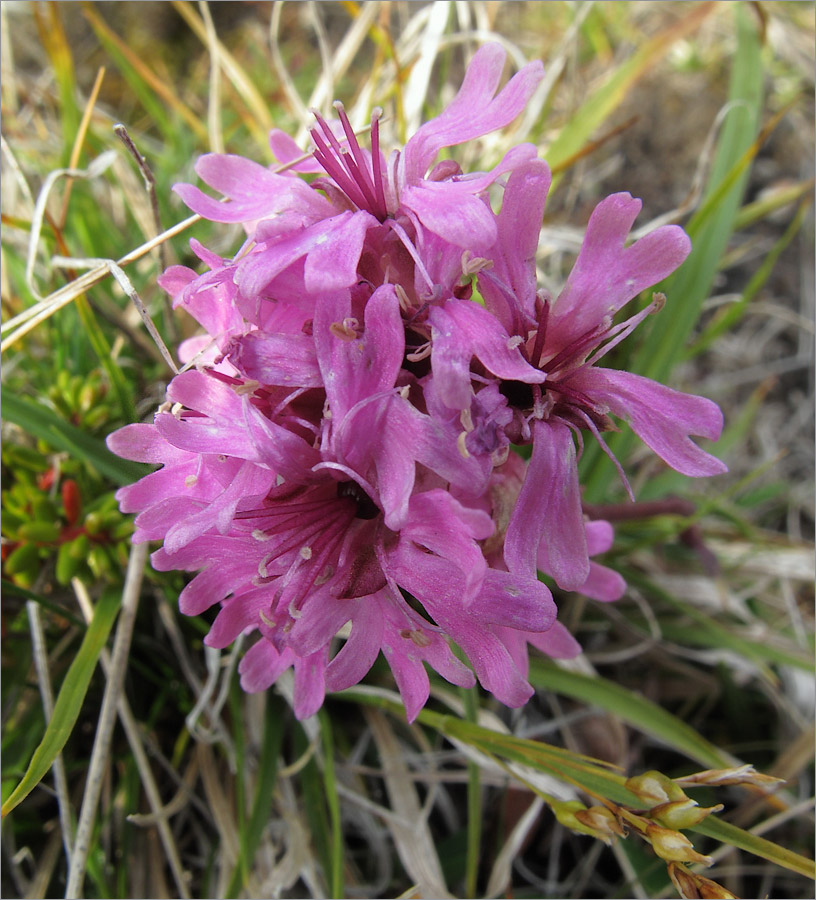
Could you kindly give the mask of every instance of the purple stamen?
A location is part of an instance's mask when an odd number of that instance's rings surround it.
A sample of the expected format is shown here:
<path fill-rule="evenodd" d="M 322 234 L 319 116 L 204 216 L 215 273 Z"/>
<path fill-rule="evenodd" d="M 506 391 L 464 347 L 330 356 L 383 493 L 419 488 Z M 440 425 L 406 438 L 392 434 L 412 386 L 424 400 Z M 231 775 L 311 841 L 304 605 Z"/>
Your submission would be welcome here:
<path fill-rule="evenodd" d="M 355 163 L 354 172 L 350 171 L 369 203 L 369 210 L 374 212 L 376 207 L 376 200 L 374 188 L 365 158 L 360 147 L 355 134 L 346 114 L 342 104 L 337 100 L 334 105 L 348 141 L 348 145 Z M 351 161 L 347 159 L 347 168 L 351 167 Z"/>
<path fill-rule="evenodd" d="M 382 213 L 382 220 L 387 216 L 387 205 L 384 191 L 380 157 L 379 138 L 379 119 L 382 114 L 380 108 L 375 108 L 372 113 L 371 122 L 371 143 L 372 165 L 374 186 L 376 198 Z"/>
<path fill-rule="evenodd" d="M 372 163 L 371 170 L 342 105 L 338 101 L 335 105 L 349 148 L 343 148 L 328 124 L 316 110 L 312 111 L 319 125 L 310 131 L 315 144 L 314 156 L 337 185 L 358 208 L 369 212 L 383 222 L 388 216 L 379 155 L 378 110 L 372 115 Z"/>
<path fill-rule="evenodd" d="M 542 356 L 546 337 L 550 306 L 546 300 L 539 300 L 537 297 L 536 306 L 540 304 L 539 315 L 538 328 L 531 358 L 532 365 L 536 366 L 540 366 Z"/>
<path fill-rule="evenodd" d="M 338 186 L 358 208 L 363 209 L 367 207 L 367 201 L 356 182 L 344 170 L 343 150 L 339 149 L 335 154 L 316 129 L 311 129 L 311 134 L 316 146 L 314 156 Z"/>
<path fill-rule="evenodd" d="M 602 326 L 596 326 L 581 335 L 550 360 L 539 367 L 548 372 L 555 372 L 563 365 L 580 357 L 591 347 L 597 344 L 604 330 Z"/>

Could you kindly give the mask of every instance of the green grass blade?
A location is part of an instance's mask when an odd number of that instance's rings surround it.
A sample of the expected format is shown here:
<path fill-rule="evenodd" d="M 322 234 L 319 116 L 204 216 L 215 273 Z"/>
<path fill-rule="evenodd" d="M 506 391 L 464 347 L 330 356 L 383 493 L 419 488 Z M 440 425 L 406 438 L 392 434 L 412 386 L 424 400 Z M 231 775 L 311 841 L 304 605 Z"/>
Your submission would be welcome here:
<path fill-rule="evenodd" d="M 313 755 L 303 767 L 299 776 L 302 792 L 301 803 L 307 817 L 314 847 L 327 881 L 332 871 L 332 858 L 331 841 L 327 821 L 327 813 L 323 783 L 316 760 Z M 295 730 L 294 748 L 296 756 L 300 759 L 307 751 L 309 741 L 304 729 L 299 724 Z"/>
<path fill-rule="evenodd" d="M 472 760 L 468 760 L 467 767 L 468 772 L 467 803 L 468 812 L 467 821 L 467 839 L 465 877 L 465 896 L 474 898 L 477 894 L 477 885 L 479 866 L 481 855 L 482 823 L 483 810 L 482 805 L 481 772 L 479 765 Z M 461 689 L 466 718 L 469 723 L 476 723 L 478 716 L 478 691 L 474 689 Z"/>
<path fill-rule="evenodd" d="M 0 815 L 5 816 L 24 799 L 46 774 L 69 738 L 78 717 L 100 654 L 119 609 L 121 598 L 118 592 L 110 591 L 102 594 L 79 650 L 66 675 L 56 701 L 53 716 L 23 778 L 0 809 Z"/>
<path fill-rule="evenodd" d="M 692 240 L 692 253 L 678 271 L 655 288 L 667 295 L 668 301 L 662 313 L 653 317 L 645 341 L 628 366 L 631 370 L 659 381 L 666 381 L 684 352 L 686 344 L 698 320 L 703 302 L 709 295 L 718 266 L 733 232 L 735 219 L 750 172 L 750 163 L 758 149 L 757 135 L 763 98 L 763 70 L 757 29 L 746 10 L 737 4 L 735 11 L 737 26 L 737 47 L 732 70 L 729 99 L 733 105 L 726 116 L 702 204 L 685 228 Z M 581 466 L 586 500 L 596 502 L 607 496 L 609 484 L 615 482 L 614 467 L 597 446 L 589 445 Z M 625 460 L 634 444 L 634 435 L 628 429 L 609 440 L 609 446 L 619 459 Z"/>
<path fill-rule="evenodd" d="M 687 230 L 692 240 L 692 253 L 678 272 L 665 282 L 664 292 L 669 297 L 665 315 L 654 316 L 648 338 L 635 361 L 637 371 L 651 378 L 665 379 L 679 359 L 687 339 L 696 323 L 703 302 L 709 294 L 721 258 L 733 231 L 734 220 L 742 199 L 750 172 L 751 150 L 758 133 L 763 96 L 763 70 L 757 29 L 747 10 L 738 4 L 735 9 L 738 42 L 733 66 L 729 99 L 733 106 L 727 114 L 720 137 L 702 206 L 689 222 Z"/>
<path fill-rule="evenodd" d="M 3 389 L 2 394 L 2 410 L 4 419 L 17 425 L 30 435 L 46 442 L 56 449 L 65 451 L 94 467 L 100 474 L 121 485 L 128 484 L 146 475 L 151 470 L 148 466 L 119 458 L 108 450 L 103 442 L 66 422 L 49 409 L 31 400 L 14 395 Z"/>
<path fill-rule="evenodd" d="M 775 243 L 750 281 L 739 300 L 726 308 L 714 319 L 686 353 L 689 358 L 695 356 L 707 348 L 719 337 L 737 323 L 744 313 L 748 305 L 764 285 L 771 273 L 779 257 L 800 230 L 812 200 L 809 198 L 801 203 L 794 218 L 783 234 Z"/>
<path fill-rule="evenodd" d="M 248 825 L 240 841 L 240 855 L 227 891 L 227 897 L 238 897 L 245 884 L 245 874 L 252 865 L 264 829 L 271 816 L 274 790 L 277 776 L 278 763 L 284 731 L 281 725 L 283 717 L 283 707 L 279 700 L 269 692 L 267 699 L 267 707 L 258 773 L 253 804 Z"/>
<path fill-rule="evenodd" d="M 84 295 L 80 295 L 75 300 L 75 306 L 89 341 L 103 368 L 117 397 L 123 419 L 128 422 L 135 421 L 136 413 L 132 388 L 128 384 L 120 368 L 112 357 L 111 346 L 101 329 L 90 303 Z"/>
<path fill-rule="evenodd" d="M 538 689 L 554 691 L 591 704 L 616 715 L 631 725 L 671 746 L 676 751 L 682 753 L 710 768 L 723 768 L 732 764 L 731 759 L 684 722 L 644 697 L 603 678 L 595 678 L 562 669 L 550 662 L 542 659 L 532 659 L 529 678 L 531 684 Z"/>
<path fill-rule="evenodd" d="M 338 898 L 345 897 L 343 878 L 344 850 L 339 798 L 336 781 L 334 763 L 334 745 L 330 718 L 323 708 L 318 713 L 320 719 L 324 756 L 324 770 L 323 775 L 330 822 L 330 842 L 329 849 L 331 864 L 329 872 L 329 896 Z"/>
<path fill-rule="evenodd" d="M 716 839 L 770 861 L 811 879 L 816 877 L 813 861 L 795 852 L 782 847 L 775 843 L 746 831 L 713 816 L 710 816 L 690 830 Z"/>
<path fill-rule="evenodd" d="M 697 5 L 678 22 L 652 38 L 641 47 L 626 61 L 617 67 L 605 83 L 596 90 L 592 91 L 585 103 L 570 117 L 569 121 L 546 151 L 545 157 L 555 173 L 552 185 L 554 189 L 561 177 L 558 170 L 566 167 L 571 159 L 577 156 L 596 130 L 602 125 L 625 98 L 628 91 L 668 50 L 672 43 L 693 31 L 714 8 L 714 3 L 706 2 Z"/>

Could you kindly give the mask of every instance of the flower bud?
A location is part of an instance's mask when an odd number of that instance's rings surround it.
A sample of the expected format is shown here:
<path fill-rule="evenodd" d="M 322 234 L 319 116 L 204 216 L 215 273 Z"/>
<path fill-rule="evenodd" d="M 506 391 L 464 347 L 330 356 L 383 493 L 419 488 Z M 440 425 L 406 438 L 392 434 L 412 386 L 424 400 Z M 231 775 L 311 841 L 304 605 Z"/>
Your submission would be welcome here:
<path fill-rule="evenodd" d="M 662 825 L 674 829 L 683 829 L 692 827 L 700 822 L 712 813 L 722 811 L 723 804 L 708 808 L 699 807 L 697 802 L 687 797 L 686 799 L 660 804 L 651 809 L 649 815 Z"/>
<path fill-rule="evenodd" d="M 591 836 L 609 845 L 614 835 L 624 833 L 612 812 L 602 807 L 593 807 L 589 809 L 579 801 L 551 801 L 550 805 L 558 822 L 573 831 Z"/>
<path fill-rule="evenodd" d="M 676 783 L 688 786 L 705 785 L 714 787 L 719 786 L 743 784 L 749 784 L 764 787 L 779 783 L 784 783 L 784 779 L 759 773 L 749 764 L 730 768 L 706 770 L 676 780 Z"/>
<path fill-rule="evenodd" d="M 646 837 L 651 843 L 656 854 L 665 860 L 679 862 L 697 862 L 708 866 L 712 864 L 712 858 L 700 854 L 695 850 L 691 841 L 678 831 L 651 824 L 646 828 Z"/>
<path fill-rule="evenodd" d="M 728 900 L 739 900 L 735 895 L 717 883 L 688 870 L 682 865 L 672 862 L 668 864 L 668 873 L 679 894 L 683 900 Z"/>
<path fill-rule="evenodd" d="M 613 812 L 602 806 L 594 806 L 584 810 L 578 810 L 574 813 L 574 817 L 592 833 L 599 839 L 610 845 L 614 836 L 625 837 L 626 831 Z"/>
<path fill-rule="evenodd" d="M 682 789 L 678 787 L 673 780 L 659 771 L 652 770 L 630 778 L 625 782 L 625 786 L 642 800 L 645 806 L 651 807 L 658 803 L 663 803 L 688 799 Z"/>

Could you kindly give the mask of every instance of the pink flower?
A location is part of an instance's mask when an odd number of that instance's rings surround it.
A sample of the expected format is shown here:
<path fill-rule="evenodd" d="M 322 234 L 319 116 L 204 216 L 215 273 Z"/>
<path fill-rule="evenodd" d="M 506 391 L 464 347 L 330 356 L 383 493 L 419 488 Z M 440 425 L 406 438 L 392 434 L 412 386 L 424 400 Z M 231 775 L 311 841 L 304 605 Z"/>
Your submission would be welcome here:
<path fill-rule="evenodd" d="M 155 568 L 198 572 L 179 597 L 182 611 L 195 616 L 216 603 L 223 605 L 207 641 L 220 648 L 250 629 L 261 635 L 241 664 L 242 682 L 249 691 L 268 687 L 284 669 L 295 667 L 295 713 L 303 718 L 321 706 L 325 691 L 346 688 L 364 676 L 381 650 L 389 661 L 413 719 L 430 691 L 424 662 L 458 685 L 472 685 L 473 673 L 450 652 L 449 638 L 465 649 L 482 684 L 508 705 L 521 705 L 533 691 L 507 651 L 503 631 L 545 632 L 555 620 L 555 607 L 548 590 L 537 578 L 490 569 L 479 545 L 494 529 L 488 513 L 468 505 L 465 498 L 483 491 L 490 470 L 483 460 L 462 458 L 453 427 L 416 409 L 396 385 L 404 356 L 404 330 L 395 289 L 387 284 L 368 296 L 358 320 L 350 291 L 322 295 L 309 336 L 246 332 L 227 345 L 234 376 L 211 370 L 183 372 L 167 388 L 172 411 L 160 410 L 152 425 L 131 425 L 109 437 L 110 448 L 124 456 L 163 464 L 163 468 L 118 493 L 122 509 L 138 512 L 136 540 L 162 539 L 164 545 L 152 558 Z M 333 658 L 329 648 L 339 629 L 351 622 L 351 636 Z M 404 591 L 416 599 L 422 613 L 408 605 Z M 272 380 L 260 383 L 246 372 Z M 280 354 L 294 363 L 275 362 Z M 448 491 L 455 485 L 461 500 Z"/>
<path fill-rule="evenodd" d="M 341 104 L 336 104 L 340 127 L 333 127 L 315 112 L 318 124 L 312 131 L 315 159 L 326 176 L 309 185 L 296 176 L 295 171 L 315 171 L 315 165 L 298 163 L 283 175 L 235 155 L 211 154 L 200 157 L 195 170 L 208 185 L 230 198 L 225 202 L 216 201 L 192 185 L 178 184 L 174 189 L 194 212 L 217 222 L 242 222 L 255 245 L 238 267 L 236 282 L 243 297 L 280 296 L 279 278 L 293 267 L 307 293 L 348 288 L 358 281 L 358 269 L 367 241 L 377 245 L 378 271 L 366 274 L 377 285 L 388 279 L 387 270 L 400 271 L 406 253 L 425 292 L 434 288 L 415 245 L 425 231 L 462 250 L 487 249 L 497 241 L 496 225 L 485 192 L 497 178 L 536 156 L 534 145 L 515 146 L 491 172 L 464 175 L 456 164 L 445 160 L 427 173 L 441 148 L 468 141 L 505 126 L 519 114 L 544 74 L 540 61 L 527 64 L 497 93 L 506 55 L 499 44 L 486 44 L 475 53 L 458 94 L 440 116 L 420 127 L 401 152 L 395 150 L 387 163 L 379 145 L 379 111 L 375 109 L 371 124 L 371 152 L 360 146 Z M 301 151 L 280 131 L 270 134 L 272 149 L 286 165 L 297 159 Z"/>
<path fill-rule="evenodd" d="M 611 317 L 635 296 L 673 271 L 689 253 L 690 241 L 679 226 L 663 226 L 626 248 L 623 243 L 642 204 L 627 194 L 614 194 L 600 203 L 592 214 L 581 251 L 565 286 L 555 302 L 531 292 L 530 255 L 548 182 L 547 172 L 529 168 L 509 180 L 500 217 L 505 226 L 501 233 L 515 235 L 515 243 L 504 237 L 496 246 L 496 271 L 480 271 L 479 283 L 494 314 L 469 301 L 453 298 L 430 310 L 433 373 L 439 396 L 450 406 L 468 411 L 466 446 L 475 448 L 497 421 L 496 394 L 491 395 L 490 420 L 486 420 L 474 390 L 468 361 L 475 355 L 485 374 L 476 383 L 496 384 L 513 418 L 502 427 L 508 442 L 534 444 L 530 466 L 507 531 L 505 558 L 511 571 L 536 571 L 537 536 L 545 535 L 550 569 L 560 587 L 577 590 L 588 576 L 590 567 L 582 519 L 575 442 L 586 429 L 607 449 L 600 432 L 614 428 L 608 414 L 627 419 L 636 433 L 672 467 L 689 476 L 707 476 L 727 471 L 723 463 L 697 446 L 689 435 L 718 439 L 723 420 L 718 406 L 705 398 L 684 394 L 633 374 L 599 367 L 595 364 L 656 308 L 656 304 L 615 326 Z M 535 215 L 528 215 L 520 193 L 538 185 L 530 200 Z M 516 375 L 508 376 L 509 356 L 513 352 Z"/>

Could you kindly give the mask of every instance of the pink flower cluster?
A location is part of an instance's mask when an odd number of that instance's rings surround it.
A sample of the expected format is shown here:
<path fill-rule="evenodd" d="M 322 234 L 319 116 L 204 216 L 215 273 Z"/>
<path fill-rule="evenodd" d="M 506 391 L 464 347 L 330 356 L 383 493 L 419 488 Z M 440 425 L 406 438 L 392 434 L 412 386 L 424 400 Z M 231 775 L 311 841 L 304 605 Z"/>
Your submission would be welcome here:
<path fill-rule="evenodd" d="M 612 195 L 596 206 L 574 269 L 556 299 L 536 288 L 535 256 L 551 172 L 531 144 L 516 145 L 491 172 L 464 173 L 452 158 L 435 162 L 441 150 L 503 127 L 520 113 L 544 73 L 538 61 L 525 66 L 499 91 L 505 53 L 490 43 L 476 52 L 454 101 L 386 160 L 379 146 L 378 110 L 371 118 L 370 150 L 360 146 L 340 103 L 333 124 L 316 115 L 311 159 L 279 130 L 270 135 L 272 151 L 285 168 L 274 171 L 236 155 L 202 156 L 195 170 L 223 202 L 186 183 L 174 188 L 191 209 L 212 221 L 243 224 L 247 239 L 231 260 L 190 242 L 209 272 L 173 266 L 160 278 L 163 287 L 207 332 L 182 346 L 182 359 L 194 364 L 173 379 L 152 424 L 131 424 L 108 438 L 114 453 L 162 467 L 117 494 L 123 511 L 137 512 L 135 541 L 161 541 L 153 566 L 197 572 L 179 597 L 182 611 L 191 616 L 221 606 L 205 642 L 223 649 L 246 631 L 259 635 L 239 666 L 245 690 L 266 690 L 286 668 L 294 668 L 294 711 L 303 719 L 319 709 L 326 693 L 358 684 L 382 651 L 392 670 L 412 721 L 430 695 L 426 663 L 454 685 L 481 684 L 509 707 L 528 700 L 528 643 L 554 657 L 573 657 L 580 647 L 557 620 L 553 597 L 537 573 L 598 600 L 615 600 L 625 588 L 620 576 L 589 558 L 611 547 L 612 526 L 583 516 L 576 463 L 586 433 L 600 441 L 619 416 L 670 466 L 691 476 L 713 475 L 726 468 L 689 437 L 718 438 L 723 420 L 715 403 L 597 363 L 652 310 L 652 306 L 617 324 L 614 315 L 635 296 L 673 271 L 689 253 L 689 240 L 679 226 L 661 227 L 627 247 L 625 243 L 641 203 L 627 194 Z M 503 190 L 499 213 L 490 206 L 489 188 Z M 512 450 L 530 444 L 529 462 Z M 451 651 L 454 642 L 470 665 Z"/>

